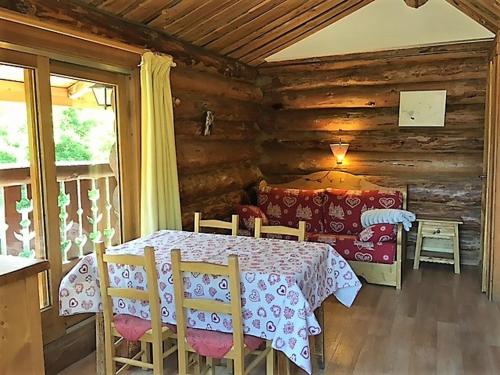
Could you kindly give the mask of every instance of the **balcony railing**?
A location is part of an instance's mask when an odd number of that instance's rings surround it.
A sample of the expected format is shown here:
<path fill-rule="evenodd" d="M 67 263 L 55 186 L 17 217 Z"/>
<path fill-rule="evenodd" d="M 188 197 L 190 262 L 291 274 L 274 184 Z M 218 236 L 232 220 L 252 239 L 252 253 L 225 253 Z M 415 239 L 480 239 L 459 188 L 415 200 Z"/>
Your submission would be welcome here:
<path fill-rule="evenodd" d="M 57 179 L 59 186 L 59 193 L 57 199 L 59 210 L 59 217 L 60 249 L 63 262 L 69 262 L 93 251 L 97 242 L 104 241 L 108 247 L 119 240 L 119 195 L 117 189 L 117 182 L 113 172 L 108 164 L 88 165 L 87 164 L 57 166 Z M 34 241 L 35 235 L 33 221 L 33 201 L 31 197 L 30 171 L 29 167 L 12 167 L 6 168 L 0 165 L 0 254 L 16 255 L 26 257 L 35 257 Z"/>

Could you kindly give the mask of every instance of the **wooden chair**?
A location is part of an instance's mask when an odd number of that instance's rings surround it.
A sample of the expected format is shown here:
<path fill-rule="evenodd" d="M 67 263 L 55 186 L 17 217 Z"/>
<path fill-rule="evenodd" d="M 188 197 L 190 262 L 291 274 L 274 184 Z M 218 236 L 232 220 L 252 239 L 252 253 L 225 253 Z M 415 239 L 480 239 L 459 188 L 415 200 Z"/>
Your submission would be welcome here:
<path fill-rule="evenodd" d="M 214 374 L 213 357 L 208 352 L 210 348 L 201 350 L 194 340 L 198 337 L 198 343 L 203 340 L 208 343 L 217 341 L 217 346 L 223 346 L 229 350 L 222 358 L 233 360 L 235 374 L 239 375 L 248 374 L 261 360 L 266 359 L 266 375 L 272 375 L 274 370 L 274 352 L 269 340 L 263 350 L 257 349 L 265 343 L 262 339 L 243 334 L 240 287 L 240 278 L 238 260 L 236 255 L 229 255 L 227 266 L 201 262 L 182 262 L 180 250 L 174 249 L 171 256 L 172 262 L 174 293 L 176 305 L 179 370 L 179 375 L 186 375 L 188 366 L 188 352 L 197 353 L 207 357 L 207 369 L 209 373 Z M 184 293 L 183 272 L 188 272 L 224 276 L 228 278 L 231 303 L 226 303 L 209 299 L 197 299 L 187 298 Z M 228 334 L 215 331 L 187 328 L 186 323 L 185 309 L 191 309 L 215 313 L 229 314 L 232 318 L 233 332 Z M 245 368 L 245 354 L 257 355 L 250 364 Z M 197 346 L 198 350 L 193 349 L 193 345 Z M 221 358 L 220 354 L 217 358 Z"/>
<path fill-rule="evenodd" d="M 299 221 L 299 228 L 294 228 L 283 226 L 262 226 L 262 218 L 255 218 L 255 238 L 261 238 L 261 234 L 265 233 L 266 234 L 275 234 L 293 236 L 297 237 L 299 242 L 305 241 L 305 235 L 306 225 L 305 221 Z"/>
<path fill-rule="evenodd" d="M 116 362 L 124 364 L 119 373 L 131 366 L 153 369 L 153 375 L 163 375 L 163 360 L 177 350 L 176 344 L 164 351 L 163 342 L 167 339 L 176 337 L 172 330 L 166 326 L 162 325 L 160 309 L 157 273 L 153 247 L 145 247 L 144 256 L 128 255 L 111 255 L 105 254 L 104 245 L 99 243 L 96 250 L 96 255 L 100 279 L 100 289 L 103 305 L 106 371 L 107 375 L 116 374 Z M 116 318 L 125 317 L 130 324 L 146 324 L 151 327 L 140 337 L 141 349 L 133 358 L 119 357 L 115 355 L 115 347 L 124 340 L 123 336 L 118 332 L 115 326 Z M 114 264 L 144 267 L 147 277 L 147 291 L 135 289 L 110 287 L 110 279 L 108 271 L 108 264 Z M 145 301 L 149 302 L 151 318 L 150 322 L 140 318 L 134 318 L 124 315 L 113 315 L 113 308 L 112 297 Z M 149 344 L 152 344 L 152 364 L 149 359 L 151 354 Z M 115 338 L 120 338 L 115 344 Z"/>
<path fill-rule="evenodd" d="M 239 215 L 232 215 L 232 222 L 221 221 L 223 220 L 208 219 L 202 220 L 202 216 L 200 212 L 195 212 L 194 217 L 194 232 L 199 233 L 201 228 L 205 228 L 224 229 L 231 230 L 231 234 L 234 236 L 238 236 L 239 220 Z"/>

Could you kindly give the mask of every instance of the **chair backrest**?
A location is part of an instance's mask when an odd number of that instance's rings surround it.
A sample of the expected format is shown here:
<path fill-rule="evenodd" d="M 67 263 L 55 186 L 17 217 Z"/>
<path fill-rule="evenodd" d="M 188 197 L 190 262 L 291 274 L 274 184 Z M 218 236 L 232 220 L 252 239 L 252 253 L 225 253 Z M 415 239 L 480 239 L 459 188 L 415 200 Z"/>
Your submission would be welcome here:
<path fill-rule="evenodd" d="M 185 309 L 191 309 L 215 313 L 221 313 L 231 315 L 232 319 L 233 335 L 233 348 L 226 354 L 225 358 L 241 358 L 244 354 L 244 341 L 242 319 L 240 285 L 239 264 L 237 255 L 229 255 L 227 266 L 203 262 L 192 262 L 182 261 L 181 257 L 181 253 L 179 249 L 173 249 L 171 253 L 176 316 L 178 344 L 180 348 L 187 344 L 186 339 L 186 333 L 187 327 L 186 322 Z M 187 298 L 184 293 L 183 273 L 188 272 L 212 275 L 224 276 L 228 278 L 229 289 L 231 303 L 225 303 L 211 299 L 195 298 Z"/>
<path fill-rule="evenodd" d="M 202 220 L 202 216 L 200 212 L 195 212 L 194 217 L 194 232 L 199 233 L 202 228 L 207 228 L 224 229 L 231 230 L 231 234 L 236 237 L 238 233 L 239 223 L 239 215 L 232 215 L 232 219 L 231 222 L 228 222 L 220 220 L 212 219 L 208 219 Z"/>
<path fill-rule="evenodd" d="M 273 234 L 293 236 L 297 237 L 299 242 L 305 241 L 305 237 L 306 223 L 305 221 L 299 221 L 299 228 L 294 228 L 283 226 L 262 226 L 262 218 L 255 218 L 255 238 L 260 238 L 262 234 Z"/>
<path fill-rule="evenodd" d="M 113 319 L 113 307 L 112 298 L 122 298 L 145 301 L 149 302 L 151 322 L 153 331 L 160 332 L 161 328 L 160 297 L 159 298 L 157 271 L 153 247 L 145 247 L 144 252 L 144 256 L 115 254 L 106 254 L 103 242 L 96 245 L 96 255 L 100 281 L 100 289 L 103 306 L 104 324 L 110 326 Z M 108 264 L 113 264 L 143 267 L 146 273 L 147 281 L 147 290 L 142 290 L 130 288 L 119 288 L 110 286 L 110 280 L 108 268 Z"/>

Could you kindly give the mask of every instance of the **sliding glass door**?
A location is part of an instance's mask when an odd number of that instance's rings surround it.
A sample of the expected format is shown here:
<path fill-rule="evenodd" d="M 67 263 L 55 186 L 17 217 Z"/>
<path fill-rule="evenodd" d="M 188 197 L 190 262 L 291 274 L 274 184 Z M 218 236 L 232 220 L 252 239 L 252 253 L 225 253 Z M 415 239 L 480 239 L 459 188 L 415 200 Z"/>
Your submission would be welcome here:
<path fill-rule="evenodd" d="M 133 206 L 122 198 L 122 160 L 120 151 L 123 142 L 133 160 L 136 149 L 131 149 L 130 133 L 127 126 L 133 121 L 124 121 L 129 117 L 128 76 L 54 61 L 48 58 L 0 48 L 0 255 L 49 259 L 50 271 L 39 276 L 44 341 L 47 343 L 63 335 L 67 328 L 88 317 L 84 315 L 66 318 L 59 317 L 58 288 L 62 277 L 84 256 L 94 251 L 96 243 L 103 241 L 108 246 L 120 243 L 123 237 L 130 238 L 131 223 L 121 215 Z M 130 169 L 123 173 L 129 179 Z M 128 202 L 133 194 L 128 192 Z M 133 181 L 129 189 L 135 189 Z"/>

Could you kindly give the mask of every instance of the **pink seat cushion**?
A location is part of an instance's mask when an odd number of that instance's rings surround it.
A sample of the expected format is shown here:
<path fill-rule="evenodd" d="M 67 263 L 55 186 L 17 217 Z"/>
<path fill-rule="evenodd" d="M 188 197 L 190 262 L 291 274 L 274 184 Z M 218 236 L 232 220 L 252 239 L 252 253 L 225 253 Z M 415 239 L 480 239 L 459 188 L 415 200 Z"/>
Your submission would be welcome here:
<path fill-rule="evenodd" d="M 129 341 L 138 341 L 151 327 L 151 321 L 147 320 L 134 316 L 126 314 L 118 314 L 113 317 L 114 325 L 119 334 L 124 338 Z M 161 325 L 166 326 L 173 331 L 176 332 L 176 326 L 168 324 L 163 324 Z"/>
<path fill-rule="evenodd" d="M 233 337 L 231 333 L 225 333 L 216 331 L 188 328 L 187 331 L 187 340 L 189 344 L 200 355 L 219 359 L 223 358 L 231 349 L 233 345 Z M 246 335 L 244 337 L 244 341 L 247 347 L 252 351 L 258 349 L 264 340 L 254 336 Z"/>

